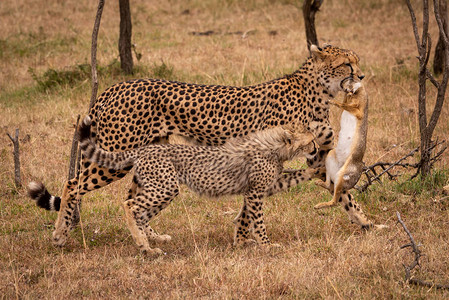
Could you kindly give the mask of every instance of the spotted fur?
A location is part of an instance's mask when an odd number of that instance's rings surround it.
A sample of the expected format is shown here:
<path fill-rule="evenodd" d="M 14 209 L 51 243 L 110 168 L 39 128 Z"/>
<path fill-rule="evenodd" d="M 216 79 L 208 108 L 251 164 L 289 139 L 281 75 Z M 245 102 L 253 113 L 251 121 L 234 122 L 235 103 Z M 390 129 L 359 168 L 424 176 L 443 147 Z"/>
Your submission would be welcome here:
<path fill-rule="evenodd" d="M 99 96 L 89 113 L 92 120 L 92 129 L 91 136 L 96 145 L 111 152 L 120 152 L 151 144 L 167 143 L 170 136 L 178 136 L 195 143 L 207 145 L 221 145 L 231 137 L 244 136 L 252 132 L 287 124 L 298 123 L 314 134 L 320 149 L 314 157 L 308 160 L 308 164 L 314 168 L 323 167 L 325 158 L 333 143 L 333 132 L 328 120 L 329 110 L 328 100 L 334 97 L 341 89 L 341 81 L 349 77 L 364 78 L 359 66 L 359 58 L 353 51 L 331 46 L 320 48 L 312 45 L 311 50 L 312 54 L 298 70 L 281 78 L 255 85 L 243 87 L 193 84 L 155 79 L 139 79 L 116 84 L 107 89 Z M 69 231 L 77 221 L 76 206 L 87 192 L 100 188 L 125 176 L 131 167 L 118 170 L 103 168 L 83 158 L 81 174 L 66 183 L 61 197 L 60 210 L 53 235 L 54 244 L 64 245 Z M 358 224 L 363 226 L 367 224 L 363 221 Z M 134 182 L 131 189 L 136 189 Z M 349 202 L 345 197 L 344 204 Z"/>
<path fill-rule="evenodd" d="M 283 163 L 297 156 L 316 152 L 317 147 L 312 134 L 303 130 L 302 126 L 294 129 L 289 126 L 277 127 L 258 132 L 251 133 L 244 137 L 233 138 L 221 146 L 157 145 L 150 145 L 123 152 L 109 152 L 98 147 L 90 138 L 90 118 L 86 117 L 79 129 L 80 147 L 88 160 L 102 167 L 120 169 L 131 166 L 135 167 L 134 181 L 138 189 L 124 202 L 126 220 L 134 239 L 141 250 L 152 253 L 161 253 L 161 249 L 150 249 L 147 237 L 154 237 L 155 233 L 149 226 L 149 221 L 172 201 L 179 194 L 179 185 L 184 184 L 199 194 L 215 197 L 226 195 L 244 194 L 244 202 L 242 210 L 235 220 L 235 230 L 234 245 L 247 242 L 250 232 L 259 244 L 269 244 L 263 217 L 263 197 L 288 188 L 293 184 L 310 179 L 313 174 L 313 168 L 290 174 L 289 179 L 282 175 Z"/>

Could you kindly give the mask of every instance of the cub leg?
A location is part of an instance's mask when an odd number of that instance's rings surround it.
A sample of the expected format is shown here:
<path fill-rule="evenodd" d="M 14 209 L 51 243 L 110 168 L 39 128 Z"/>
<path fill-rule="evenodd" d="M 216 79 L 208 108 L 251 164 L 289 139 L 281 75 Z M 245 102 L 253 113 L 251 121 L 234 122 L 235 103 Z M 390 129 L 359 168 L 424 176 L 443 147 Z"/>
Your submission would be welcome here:
<path fill-rule="evenodd" d="M 245 199 L 241 209 L 239 213 L 233 221 L 235 226 L 234 231 L 234 246 L 241 246 L 250 243 L 255 243 L 255 240 L 249 238 L 250 228 L 250 222 L 247 204 Z"/>
<path fill-rule="evenodd" d="M 320 168 L 325 166 L 325 161 L 329 151 L 333 148 L 334 135 L 332 128 L 328 122 L 319 121 L 312 121 L 309 125 L 308 130 L 312 132 L 315 136 L 315 140 L 319 146 L 319 151 L 315 154 L 314 154 L 312 158 L 308 158 L 307 161 L 308 166 L 312 168 Z"/>
<path fill-rule="evenodd" d="M 248 215 L 249 215 L 250 225 L 252 229 L 251 232 L 257 243 L 261 245 L 267 245 L 271 243 L 267 235 L 266 226 L 264 222 L 263 205 L 262 194 L 253 192 L 245 195 L 246 199 Z"/>
<path fill-rule="evenodd" d="M 160 235 L 155 232 L 150 226 L 146 226 L 144 229 L 148 239 L 153 240 L 157 242 L 166 242 L 171 240 L 171 236 L 169 235 Z M 135 198 L 137 193 L 137 190 L 141 191 L 141 188 L 139 188 L 137 179 L 134 175 L 131 187 L 132 188 L 129 189 L 127 201 Z M 165 206 L 160 209 L 166 208 L 166 204 Z"/>
<path fill-rule="evenodd" d="M 125 212 L 125 220 L 129 230 L 130 230 L 132 236 L 140 251 L 146 254 L 162 254 L 162 250 L 158 248 L 151 249 L 146 235 L 143 226 L 138 221 L 142 214 L 142 208 L 136 203 L 141 202 L 139 198 L 136 202 L 132 199 L 123 202 L 123 208 Z"/>
<path fill-rule="evenodd" d="M 309 169 L 292 170 L 288 170 L 290 171 L 285 170 L 267 191 L 264 196 L 270 196 L 279 192 L 285 191 L 292 187 L 296 186 L 301 183 L 305 181 L 309 181 L 316 176 L 322 171 L 317 169 L 307 168 Z"/>
<path fill-rule="evenodd" d="M 137 187 L 129 189 L 132 195 L 134 189 L 137 197 L 125 201 L 124 206 L 126 223 L 137 245 L 141 251 L 147 254 L 159 254 L 163 253 L 161 249 L 157 248 L 152 249 L 149 245 L 148 238 L 160 241 L 166 241 L 170 239 L 170 236 L 156 234 L 149 224 L 150 220 L 160 212 L 164 208 L 170 204 L 173 198 L 177 196 L 179 192 L 179 187 L 175 177 L 175 172 L 167 174 L 163 179 L 146 178 L 142 176 L 136 175 L 133 181 Z M 136 173 L 140 170 L 137 167 Z"/>

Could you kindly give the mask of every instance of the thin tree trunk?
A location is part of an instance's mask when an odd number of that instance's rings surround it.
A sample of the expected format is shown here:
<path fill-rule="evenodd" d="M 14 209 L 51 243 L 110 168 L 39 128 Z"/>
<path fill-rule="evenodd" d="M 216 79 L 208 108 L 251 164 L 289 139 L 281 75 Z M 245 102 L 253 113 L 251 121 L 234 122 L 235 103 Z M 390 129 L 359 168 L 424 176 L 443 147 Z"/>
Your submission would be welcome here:
<path fill-rule="evenodd" d="M 307 42 L 307 46 L 310 52 L 310 46 L 313 44 L 318 46 L 319 45 L 317 36 L 315 28 L 315 15 L 318 11 L 323 2 L 323 0 L 305 0 L 303 4 L 303 9 L 302 7 L 305 26 Z"/>
<path fill-rule="evenodd" d="M 75 174 L 77 162 L 77 152 L 78 146 L 77 131 L 79 123 L 80 117 L 80 115 L 78 115 L 75 127 L 74 135 L 73 135 L 71 151 L 69 169 L 68 180 L 69 180 L 75 177 Z"/>
<path fill-rule="evenodd" d="M 96 57 L 97 49 L 97 41 L 101 18 L 105 0 L 99 0 L 99 2 L 95 21 L 92 35 L 91 56 L 91 64 L 92 86 L 92 90 L 90 102 L 89 107 L 89 112 L 92 107 L 96 99 L 98 88 L 97 67 L 96 69 L 97 61 Z"/>
<path fill-rule="evenodd" d="M 133 72 L 132 43 L 131 45 L 132 28 L 130 8 L 129 0 L 119 0 L 120 12 L 120 26 L 119 49 L 121 65 L 121 68 L 125 74 L 132 74 Z"/>
<path fill-rule="evenodd" d="M 443 62 L 444 60 L 443 77 L 440 83 L 437 81 L 427 68 L 432 45 L 430 35 L 428 31 L 429 27 L 429 5 L 428 0 L 423 0 L 423 9 L 422 32 L 421 38 L 419 36 L 415 13 L 409 0 L 405 0 L 411 16 L 413 30 L 418 51 L 419 68 L 418 81 L 419 86 L 418 105 L 418 117 L 421 142 L 420 143 L 421 158 L 420 163 L 421 175 L 425 177 L 429 175 L 432 167 L 431 154 L 433 143 L 431 139 L 441 113 L 445 97 L 446 90 L 449 78 L 449 42 L 447 26 L 444 26 L 439 5 L 442 0 L 433 0 L 434 6 L 434 15 L 438 25 L 440 40 L 444 43 L 443 52 Z M 438 91 L 436 100 L 428 123 L 427 119 L 426 84 L 428 78 Z M 444 11 L 447 12 L 446 8 Z"/>
<path fill-rule="evenodd" d="M 98 5 L 96 17 L 92 34 L 91 55 L 91 65 L 92 87 L 91 97 L 89 105 L 88 113 L 89 113 L 96 99 L 98 89 L 97 62 L 96 56 L 97 50 L 97 41 L 101 18 L 105 0 L 99 0 Z M 81 169 L 80 163 L 81 157 L 81 149 L 78 148 L 78 142 L 76 138 L 76 133 L 78 126 L 80 116 L 78 116 L 75 132 L 74 137 L 73 135 L 71 154 L 69 170 L 69 180 L 75 177 L 79 178 L 79 174 Z M 81 202 L 78 202 L 75 208 L 73 213 L 72 220 L 73 224 L 79 223 L 80 219 Z"/>
<path fill-rule="evenodd" d="M 14 164 L 15 176 L 15 184 L 17 188 L 21 188 L 20 164 L 20 160 L 19 141 L 19 129 L 16 129 L 15 134 L 15 138 L 13 138 L 8 132 L 7 134 L 13 143 Z"/>
<path fill-rule="evenodd" d="M 445 49 L 443 40 L 441 34 L 436 45 L 434 58 L 433 69 L 435 74 L 440 74 L 443 72 L 444 68 L 445 61 L 444 56 L 444 49 Z M 447 4 L 447 0 L 439 0 L 439 6 L 440 16 L 442 21 L 443 27 L 447 33 L 448 31 L 448 17 Z"/>

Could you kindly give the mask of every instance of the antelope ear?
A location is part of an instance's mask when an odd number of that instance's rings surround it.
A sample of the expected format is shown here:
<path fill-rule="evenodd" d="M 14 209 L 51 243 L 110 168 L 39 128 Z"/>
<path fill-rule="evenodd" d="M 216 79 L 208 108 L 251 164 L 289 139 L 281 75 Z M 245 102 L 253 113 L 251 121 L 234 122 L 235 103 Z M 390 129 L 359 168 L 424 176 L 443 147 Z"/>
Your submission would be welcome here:
<path fill-rule="evenodd" d="M 322 48 L 321 48 L 316 45 L 312 44 L 310 47 L 310 51 L 313 58 L 316 59 L 320 59 L 324 58 L 325 54 L 323 53 Z"/>

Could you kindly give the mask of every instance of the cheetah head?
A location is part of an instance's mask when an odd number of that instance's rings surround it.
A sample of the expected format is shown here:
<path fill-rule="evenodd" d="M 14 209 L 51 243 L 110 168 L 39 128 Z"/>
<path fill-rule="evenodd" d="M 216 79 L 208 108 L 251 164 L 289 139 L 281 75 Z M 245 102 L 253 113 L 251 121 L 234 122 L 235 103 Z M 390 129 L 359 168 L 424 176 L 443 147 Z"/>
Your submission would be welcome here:
<path fill-rule="evenodd" d="M 359 58 L 355 52 L 328 45 L 321 48 L 315 45 L 311 45 L 310 49 L 315 68 L 320 84 L 324 86 L 333 98 L 339 91 L 344 91 L 343 84 L 346 82 L 360 82 L 365 77 L 359 66 Z"/>

